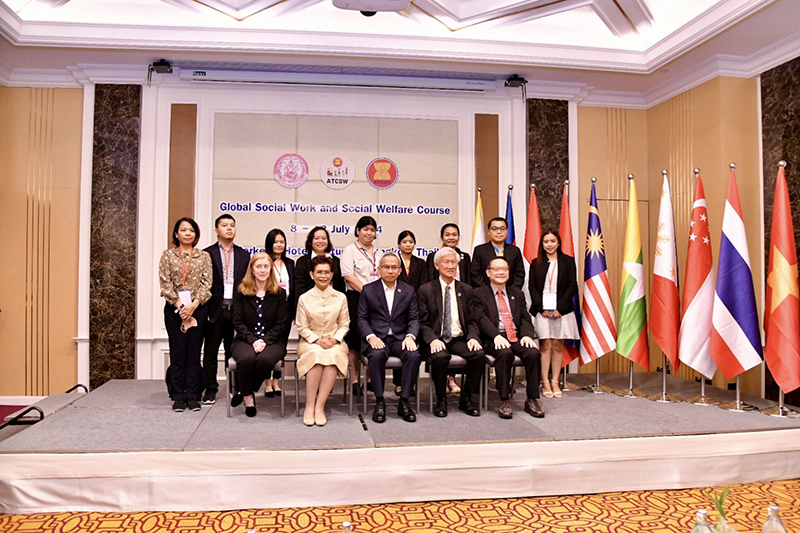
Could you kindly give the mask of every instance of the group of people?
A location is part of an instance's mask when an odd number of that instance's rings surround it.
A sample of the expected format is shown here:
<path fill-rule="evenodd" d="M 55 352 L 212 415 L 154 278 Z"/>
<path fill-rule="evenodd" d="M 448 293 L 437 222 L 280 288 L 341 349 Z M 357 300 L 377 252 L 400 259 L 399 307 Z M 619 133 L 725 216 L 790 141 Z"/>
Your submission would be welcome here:
<path fill-rule="evenodd" d="M 386 421 L 385 378 L 388 357 L 397 357 L 403 364 L 392 374 L 399 418 L 411 423 L 417 419 L 408 399 L 413 395 L 421 362 L 427 360 L 436 397 L 435 416 L 448 416 L 447 392 L 459 394 L 458 409 L 473 417 L 481 414 L 472 397 L 479 390 L 486 362 L 495 368 L 500 418 L 513 418 L 511 398 L 514 360 L 519 357 L 525 369 L 527 383 L 524 410 L 533 417 L 545 417 L 538 400 L 541 392 L 547 398 L 561 398 L 558 380 L 565 340 L 579 338 L 573 298 L 577 288 L 575 260 L 562 252 L 558 230 L 544 228 L 537 258 L 531 265 L 528 280 L 530 307 L 522 290 L 527 275 L 520 248 L 505 242 L 509 224 L 500 216 L 488 222 L 490 241 L 475 248 L 473 257 L 458 248 L 460 230 L 453 222 L 441 227 L 441 247 L 424 260 L 413 255 L 417 238 L 407 229 L 397 237 L 399 253 L 381 253 L 375 245 L 377 222 L 370 216 L 361 216 L 355 227 L 355 241 L 343 249 L 340 258 L 333 255 L 329 232 L 322 226 L 313 227 L 305 241 L 306 254 L 294 261 L 286 256 L 286 236 L 281 229 L 272 229 L 265 238 L 265 251 L 251 255 L 234 243 L 236 228 L 234 217 L 225 213 L 215 220 L 216 243 L 200 251 L 195 248 L 201 234 L 195 220 L 182 217 L 173 228 L 173 245 L 161 255 L 159 274 L 170 352 L 167 385 L 174 411 L 199 410 L 201 403 L 214 404 L 218 391 L 217 356 L 221 343 L 236 363 L 237 386 L 230 406 L 244 404 L 247 417 L 256 416 L 255 394 L 265 382 L 265 396 L 281 395 L 279 363 L 284 359 L 292 323 L 298 331 L 297 374 L 306 378 L 305 426 L 326 425 L 325 405 L 337 378 L 343 378 L 366 359 L 369 390 L 376 396 L 372 419 L 377 423 Z M 449 363 L 453 354 L 466 360 L 461 388 L 456 384 Z M 354 370 L 351 375 L 353 395 L 364 395 Z"/>

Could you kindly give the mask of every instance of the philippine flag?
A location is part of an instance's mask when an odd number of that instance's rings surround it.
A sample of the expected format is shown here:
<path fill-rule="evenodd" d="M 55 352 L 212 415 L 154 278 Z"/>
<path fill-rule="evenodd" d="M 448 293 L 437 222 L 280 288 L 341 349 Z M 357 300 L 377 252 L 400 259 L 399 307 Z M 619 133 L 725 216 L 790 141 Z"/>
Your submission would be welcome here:
<path fill-rule="evenodd" d="M 718 272 L 713 309 L 711 340 L 711 356 L 725 378 L 729 380 L 758 365 L 763 361 L 762 348 L 753 281 L 745 230 L 733 164 L 730 173 L 729 185 L 723 219 L 723 226 L 718 264 Z"/>

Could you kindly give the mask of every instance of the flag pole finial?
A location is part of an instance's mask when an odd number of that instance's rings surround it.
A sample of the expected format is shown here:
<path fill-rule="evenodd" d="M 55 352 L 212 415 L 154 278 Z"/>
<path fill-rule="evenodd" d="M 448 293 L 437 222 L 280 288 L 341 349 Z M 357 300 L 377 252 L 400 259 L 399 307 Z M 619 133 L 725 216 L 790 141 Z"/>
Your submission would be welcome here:
<path fill-rule="evenodd" d="M 535 189 L 535 184 L 531 183 L 530 185 L 530 189 L 532 190 Z"/>
<path fill-rule="evenodd" d="M 668 171 L 665 169 L 663 169 L 661 173 L 665 178 L 668 174 Z"/>
<path fill-rule="evenodd" d="M 592 177 L 591 179 L 592 183 L 596 183 L 597 182 L 597 178 L 596 177 Z"/>
<path fill-rule="evenodd" d="M 508 190 L 510 190 L 508 191 L 513 190 L 514 186 L 512 185 L 508 185 Z"/>
<path fill-rule="evenodd" d="M 632 174 L 628 174 L 628 177 L 627 175 L 628 180 L 632 180 L 634 179 L 634 175 Z"/>
<path fill-rule="evenodd" d="M 701 169 L 697 167 L 693 169 L 693 171 L 696 176 L 700 174 L 701 173 Z"/>
<path fill-rule="evenodd" d="M 787 162 L 784 160 L 780 160 L 778 164 L 780 167 L 784 167 L 784 169 L 787 165 Z"/>
<path fill-rule="evenodd" d="M 564 183 L 565 185 L 569 185 L 570 181 L 569 179 L 565 180 Z"/>
<path fill-rule="evenodd" d="M 736 164 L 735 162 L 731 162 L 730 164 L 730 168 L 733 170 L 735 170 L 737 165 Z"/>

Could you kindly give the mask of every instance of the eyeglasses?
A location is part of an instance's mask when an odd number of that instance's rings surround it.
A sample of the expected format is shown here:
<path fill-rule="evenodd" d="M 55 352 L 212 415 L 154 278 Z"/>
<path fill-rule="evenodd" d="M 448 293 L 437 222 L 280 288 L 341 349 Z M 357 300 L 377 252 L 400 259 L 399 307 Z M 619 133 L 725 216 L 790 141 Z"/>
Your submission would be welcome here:
<path fill-rule="evenodd" d="M 394 270 L 399 270 L 401 267 L 397 265 L 381 265 L 380 268 L 387 270 L 393 271 Z"/>
<path fill-rule="evenodd" d="M 489 227 L 490 231 L 503 231 L 507 229 L 507 227 L 505 226 L 500 227 L 496 226 Z"/>
<path fill-rule="evenodd" d="M 491 267 L 488 269 L 497 272 L 508 272 L 510 268 L 506 267 Z"/>

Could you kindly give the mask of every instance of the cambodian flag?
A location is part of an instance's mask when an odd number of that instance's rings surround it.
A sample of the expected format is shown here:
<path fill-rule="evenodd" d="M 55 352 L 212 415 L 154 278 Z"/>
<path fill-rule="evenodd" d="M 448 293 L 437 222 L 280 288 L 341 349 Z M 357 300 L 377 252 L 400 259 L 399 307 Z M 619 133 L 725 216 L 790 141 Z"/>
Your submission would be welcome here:
<path fill-rule="evenodd" d="M 763 361 L 762 348 L 751 267 L 745 229 L 733 165 L 730 174 L 729 185 L 723 220 L 723 226 L 718 264 L 718 272 L 712 318 L 711 347 L 711 356 L 728 381 L 749 369 L 758 365 Z"/>

